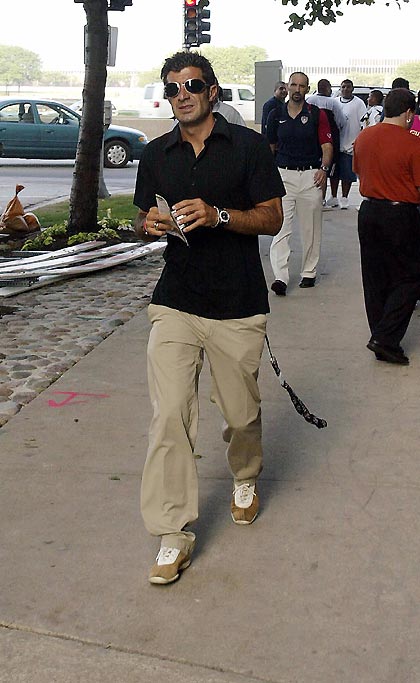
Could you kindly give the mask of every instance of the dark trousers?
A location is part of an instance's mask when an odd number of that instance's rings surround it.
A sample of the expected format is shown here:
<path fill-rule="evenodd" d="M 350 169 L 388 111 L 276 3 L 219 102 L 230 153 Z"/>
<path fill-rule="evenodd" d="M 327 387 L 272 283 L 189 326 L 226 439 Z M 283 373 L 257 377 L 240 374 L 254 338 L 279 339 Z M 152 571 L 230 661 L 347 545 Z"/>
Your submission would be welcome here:
<path fill-rule="evenodd" d="M 420 214 L 416 206 L 407 204 L 393 205 L 389 202 L 364 200 L 361 205 L 358 216 L 358 227 L 361 255 L 362 278 L 366 311 L 372 338 L 385 345 L 397 347 L 405 334 L 417 301 L 420 297 Z"/>

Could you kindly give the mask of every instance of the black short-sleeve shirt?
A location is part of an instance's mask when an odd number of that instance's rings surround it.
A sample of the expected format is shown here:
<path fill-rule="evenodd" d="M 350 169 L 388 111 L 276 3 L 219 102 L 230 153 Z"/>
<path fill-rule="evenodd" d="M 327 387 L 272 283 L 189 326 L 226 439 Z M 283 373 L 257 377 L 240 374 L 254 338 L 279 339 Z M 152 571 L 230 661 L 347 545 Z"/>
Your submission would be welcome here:
<path fill-rule="evenodd" d="M 209 205 L 229 209 L 249 210 L 259 203 L 285 195 L 285 190 L 266 139 L 253 130 L 227 122 L 223 117 L 215 114 L 216 122 L 202 152 L 196 158 L 192 145 L 182 141 L 178 125 L 169 133 L 149 142 L 139 163 L 134 201 L 135 205 L 146 212 L 156 204 L 155 193 L 162 195 L 171 206 L 187 198 L 201 198 Z M 187 233 L 188 247 L 177 237 L 168 235 L 164 255 L 165 267 L 153 293 L 152 302 L 203 317 L 218 319 L 242 318 L 269 311 L 268 294 L 259 252 L 258 237 L 236 233 L 227 229 L 202 227 Z"/>

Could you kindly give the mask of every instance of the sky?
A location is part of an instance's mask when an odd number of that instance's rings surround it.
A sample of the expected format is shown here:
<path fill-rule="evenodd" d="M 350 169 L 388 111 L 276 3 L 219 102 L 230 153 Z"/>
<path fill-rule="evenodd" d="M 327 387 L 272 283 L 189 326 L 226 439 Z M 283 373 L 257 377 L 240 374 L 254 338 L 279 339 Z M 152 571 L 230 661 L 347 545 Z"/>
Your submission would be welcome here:
<path fill-rule="evenodd" d="M 255 45 L 266 48 L 269 60 L 281 59 L 285 65 L 310 64 L 317 65 L 342 64 L 353 58 L 420 59 L 418 48 L 418 0 L 411 0 L 399 10 L 393 0 L 391 7 L 385 7 L 385 0 L 378 0 L 374 6 L 343 6 L 344 15 L 334 25 L 306 27 L 303 31 L 290 32 L 284 23 L 295 8 L 282 6 L 281 0 L 210 0 L 212 46 L 217 47 Z M 76 4 L 71 0 L 2 0 L 0 34 L 0 45 L 11 45 L 23 47 L 41 56 L 43 70 L 83 70 L 83 30 L 85 15 L 82 4 Z M 109 24 L 118 27 L 118 44 L 115 70 L 143 71 L 160 66 L 165 57 L 182 47 L 182 28 L 183 0 L 133 0 L 133 6 L 126 8 L 124 12 L 108 12 Z M 301 9 L 305 0 L 300 0 Z"/>

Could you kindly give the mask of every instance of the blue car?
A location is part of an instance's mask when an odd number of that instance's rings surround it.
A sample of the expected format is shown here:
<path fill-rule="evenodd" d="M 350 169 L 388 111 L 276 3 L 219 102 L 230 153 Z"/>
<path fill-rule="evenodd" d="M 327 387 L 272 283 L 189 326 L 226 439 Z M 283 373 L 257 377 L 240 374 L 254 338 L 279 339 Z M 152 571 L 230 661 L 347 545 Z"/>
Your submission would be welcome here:
<path fill-rule="evenodd" d="M 0 100 L 0 156 L 7 158 L 46 159 L 75 159 L 81 118 L 79 114 L 62 104 L 53 101 L 22 98 Z M 132 128 L 110 125 L 106 130 L 104 136 L 104 165 L 109 168 L 122 168 L 130 161 L 139 160 L 148 141 L 145 133 Z"/>

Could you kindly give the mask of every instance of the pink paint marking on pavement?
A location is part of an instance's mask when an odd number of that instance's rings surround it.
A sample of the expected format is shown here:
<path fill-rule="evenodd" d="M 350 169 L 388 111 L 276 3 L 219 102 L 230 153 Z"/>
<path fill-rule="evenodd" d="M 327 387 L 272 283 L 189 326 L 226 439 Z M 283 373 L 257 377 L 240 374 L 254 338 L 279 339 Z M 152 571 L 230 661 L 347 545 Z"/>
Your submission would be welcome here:
<path fill-rule="evenodd" d="M 108 394 L 88 393 L 74 392 L 54 391 L 53 393 L 67 396 L 68 397 L 61 401 L 56 401 L 53 399 L 48 400 L 48 405 L 53 408 L 60 408 L 70 404 L 84 403 L 88 402 L 85 400 L 72 400 L 79 396 L 82 397 L 82 396 L 94 398 L 107 398 L 111 396 Z"/>

